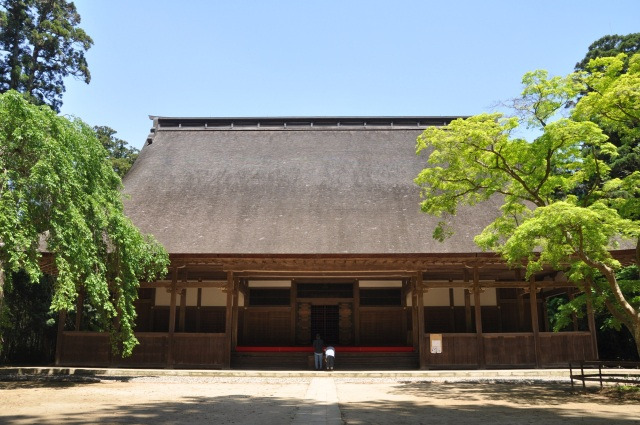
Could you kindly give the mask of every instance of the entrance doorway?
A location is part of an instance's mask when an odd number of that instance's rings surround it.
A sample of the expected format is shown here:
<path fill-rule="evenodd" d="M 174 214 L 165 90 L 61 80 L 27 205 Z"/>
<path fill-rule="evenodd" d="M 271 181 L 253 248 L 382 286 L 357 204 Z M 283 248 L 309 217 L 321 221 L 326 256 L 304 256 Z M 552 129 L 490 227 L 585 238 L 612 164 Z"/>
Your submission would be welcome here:
<path fill-rule="evenodd" d="M 316 334 L 320 334 L 326 344 L 338 344 L 339 340 L 339 307 L 336 305 L 311 305 L 311 334 L 314 339 Z"/>

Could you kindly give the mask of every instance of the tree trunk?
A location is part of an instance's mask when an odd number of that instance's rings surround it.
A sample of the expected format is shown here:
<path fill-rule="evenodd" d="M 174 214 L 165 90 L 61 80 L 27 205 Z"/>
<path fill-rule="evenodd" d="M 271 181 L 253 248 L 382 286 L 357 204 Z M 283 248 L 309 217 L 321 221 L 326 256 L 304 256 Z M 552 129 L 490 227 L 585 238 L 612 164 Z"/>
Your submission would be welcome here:
<path fill-rule="evenodd" d="M 4 290 L 5 278 L 3 266 L 2 261 L 0 261 L 0 315 L 2 314 L 4 303 Z M 2 335 L 2 333 L 0 333 L 0 349 L 1 349 L 4 341 Z"/>

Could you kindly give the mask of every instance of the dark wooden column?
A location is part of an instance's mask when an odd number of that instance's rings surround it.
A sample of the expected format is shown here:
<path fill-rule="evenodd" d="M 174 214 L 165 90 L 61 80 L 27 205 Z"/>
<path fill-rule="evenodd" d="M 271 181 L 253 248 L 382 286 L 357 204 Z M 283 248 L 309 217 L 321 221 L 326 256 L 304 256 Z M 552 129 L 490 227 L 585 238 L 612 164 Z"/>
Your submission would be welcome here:
<path fill-rule="evenodd" d="M 290 317 L 290 344 L 295 345 L 296 340 L 297 304 L 297 283 L 294 278 L 291 280 L 290 303 L 291 312 Z"/>
<path fill-rule="evenodd" d="M 238 314 L 239 296 L 239 292 L 240 282 L 238 278 L 234 278 L 233 298 L 232 317 L 232 322 L 231 345 L 231 350 L 234 352 L 237 346 L 238 334 Z"/>
<path fill-rule="evenodd" d="M 402 324 L 403 340 L 406 345 L 408 341 L 408 335 L 407 302 L 407 283 L 406 279 L 403 279 L 402 284 L 402 288 L 401 292 L 402 296 L 402 300 L 401 304 L 403 308 Z"/>
<path fill-rule="evenodd" d="M 175 266 L 172 271 L 172 282 L 170 288 L 170 300 L 169 323 L 168 331 L 167 360 L 167 367 L 172 368 L 174 364 L 174 352 L 173 354 L 174 349 L 173 344 L 174 346 L 175 320 L 176 322 L 176 302 L 177 282 L 177 278 L 178 270 Z"/>
<path fill-rule="evenodd" d="M 425 325 L 424 302 L 423 296 L 424 292 L 422 271 L 419 271 L 416 279 L 416 287 L 418 307 L 417 309 L 418 319 L 418 346 L 420 354 L 420 369 L 427 369 L 426 358 L 427 349 L 425 342 L 425 331 L 424 333 Z"/>
<path fill-rule="evenodd" d="M 63 348 L 64 340 L 64 335 L 63 335 L 66 318 L 66 310 L 61 310 L 58 316 L 57 339 L 56 343 L 55 364 L 57 366 L 61 365 L 62 359 Z"/>
<path fill-rule="evenodd" d="M 201 318 L 202 296 L 202 288 L 197 288 L 197 292 L 196 313 L 196 332 L 200 332 L 201 330 Z"/>
<path fill-rule="evenodd" d="M 532 330 L 534 338 L 535 357 L 536 363 L 536 367 L 540 368 L 541 364 L 541 355 L 540 351 L 539 330 L 538 311 L 537 300 L 537 293 L 535 281 L 535 277 L 531 275 L 530 281 L 530 285 L 529 289 L 530 295 L 530 305 L 532 326 Z"/>
<path fill-rule="evenodd" d="M 179 327 L 178 325 L 179 332 L 185 332 L 186 312 L 187 292 L 187 288 L 184 288 L 180 290 L 180 298 L 179 321 Z"/>
<path fill-rule="evenodd" d="M 79 293 L 77 300 L 76 307 L 75 330 L 76 331 L 80 331 L 82 321 L 84 306 L 84 292 L 82 289 Z"/>
<path fill-rule="evenodd" d="M 412 324 L 412 339 L 414 350 L 418 351 L 421 354 L 419 350 L 419 346 L 418 315 L 418 297 L 416 287 L 416 279 L 412 277 L 411 282 L 411 294 Z"/>
<path fill-rule="evenodd" d="M 354 298 L 353 305 L 353 318 L 352 320 L 353 324 L 354 344 L 359 347 L 360 343 L 360 284 L 358 279 L 354 284 L 354 290 L 353 294 Z"/>
<path fill-rule="evenodd" d="M 473 330 L 473 326 L 471 309 L 470 294 L 470 290 L 468 289 L 469 275 L 469 271 L 467 268 L 463 268 L 463 280 L 465 283 L 464 295 L 465 307 L 465 331 L 470 334 Z"/>
<path fill-rule="evenodd" d="M 450 328 L 450 332 L 454 333 L 456 332 L 455 313 L 454 292 L 454 290 L 451 286 L 449 289 L 449 314 Z"/>
<path fill-rule="evenodd" d="M 482 322 L 481 307 L 480 295 L 481 289 L 479 283 L 479 271 L 477 267 L 474 267 L 473 272 L 473 283 L 474 303 L 474 307 L 476 331 L 477 344 L 478 364 L 479 368 L 484 368 L 486 364 L 484 352 L 484 342 Z"/>
<path fill-rule="evenodd" d="M 227 284 L 225 288 L 227 295 L 225 323 L 226 345 L 223 366 L 224 369 L 230 369 L 232 339 L 233 319 L 233 298 L 235 282 L 234 276 L 232 271 L 227 271 Z"/>

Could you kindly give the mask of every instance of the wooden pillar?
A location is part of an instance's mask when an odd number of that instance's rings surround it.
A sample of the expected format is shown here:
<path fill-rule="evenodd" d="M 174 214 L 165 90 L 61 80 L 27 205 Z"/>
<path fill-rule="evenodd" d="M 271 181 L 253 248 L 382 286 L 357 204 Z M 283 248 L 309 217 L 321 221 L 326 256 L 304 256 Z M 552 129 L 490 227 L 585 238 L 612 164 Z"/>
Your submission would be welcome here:
<path fill-rule="evenodd" d="M 405 345 L 408 341 L 408 336 L 407 303 L 407 294 L 406 290 L 407 282 L 404 278 L 402 284 L 402 289 L 401 293 L 402 295 L 402 299 L 401 304 L 403 308 L 402 322 L 402 326 L 403 338 Z"/>
<path fill-rule="evenodd" d="M 196 313 L 196 332 L 201 332 L 201 318 L 202 296 L 202 288 L 197 288 L 197 292 Z"/>
<path fill-rule="evenodd" d="M 179 327 L 178 325 L 179 332 L 185 332 L 186 310 L 187 292 L 187 288 L 184 288 L 180 290 L 180 298 L 179 321 Z"/>
<path fill-rule="evenodd" d="M 80 291 L 77 300 L 76 306 L 75 331 L 80 331 L 81 326 L 84 307 L 84 291 Z"/>
<path fill-rule="evenodd" d="M 174 335 L 175 331 L 176 311 L 176 304 L 177 278 L 178 270 L 175 266 L 172 271 L 172 282 L 170 288 L 170 300 L 169 323 L 168 333 L 167 356 L 167 366 L 171 369 L 174 365 L 174 357 L 173 359 L 174 351 Z"/>
<path fill-rule="evenodd" d="M 592 359 L 597 360 L 599 359 L 597 339 L 596 326 L 591 294 L 591 283 L 588 278 L 585 282 L 586 306 L 587 310 L 588 326 L 591 337 L 592 343 Z"/>
<path fill-rule="evenodd" d="M 293 278 L 291 282 L 290 301 L 290 306 L 291 310 L 290 317 L 290 343 L 292 346 L 295 345 L 296 339 L 296 332 L 297 324 L 296 326 L 297 318 L 297 282 Z"/>
<path fill-rule="evenodd" d="M 465 313 L 465 332 L 469 333 L 473 332 L 473 326 L 471 309 L 470 294 L 468 287 L 464 289 Z M 468 286 L 469 276 L 468 269 L 464 268 L 463 271 L 463 279 L 465 283 L 465 286 Z"/>
<path fill-rule="evenodd" d="M 425 343 L 425 322 L 423 288 L 423 278 L 422 271 L 419 271 L 416 280 L 416 286 L 418 309 L 417 307 L 418 321 L 417 325 L 418 331 L 418 347 L 420 355 L 420 369 L 426 369 L 427 367 L 426 361 L 428 349 Z"/>
<path fill-rule="evenodd" d="M 465 309 L 465 331 L 470 334 L 473 330 L 473 323 L 471 310 L 470 293 L 469 289 L 465 287 L 464 291 Z"/>
<path fill-rule="evenodd" d="M 64 330 L 66 318 L 66 310 L 61 310 L 58 316 L 57 339 L 56 343 L 55 364 L 56 366 L 60 366 L 62 362 L 62 358 L 64 339 Z"/>
<path fill-rule="evenodd" d="M 356 346 L 360 346 L 360 285 L 358 279 L 354 284 L 354 288 L 353 317 L 353 323 L 354 343 Z"/>
<path fill-rule="evenodd" d="M 478 364 L 479 368 L 484 368 L 486 364 L 484 353 L 484 341 L 482 324 L 481 305 L 480 296 L 479 273 L 477 266 L 475 266 L 473 270 L 473 281 L 474 303 L 474 307 L 476 331 L 477 344 Z"/>
<path fill-rule="evenodd" d="M 449 316 L 450 322 L 450 332 L 454 333 L 456 332 L 455 315 L 454 291 L 454 290 L 451 286 L 449 289 L 449 308 L 450 306 L 449 312 L 450 318 Z"/>
<path fill-rule="evenodd" d="M 414 349 L 420 353 L 419 348 L 418 318 L 418 298 L 416 286 L 416 279 L 412 277 L 411 282 L 411 297 L 412 303 L 411 307 L 412 311 L 412 340 Z"/>
<path fill-rule="evenodd" d="M 224 369 L 230 369 L 231 355 L 233 320 L 233 298 L 235 282 L 234 276 L 232 270 L 227 273 L 227 282 L 226 291 L 227 295 L 226 310 L 225 323 L 226 345 L 223 366 Z"/>
<path fill-rule="evenodd" d="M 534 338 L 535 357 L 536 363 L 536 367 L 541 367 L 541 355 L 540 351 L 539 330 L 538 312 L 537 303 L 537 294 L 536 290 L 535 277 L 531 275 L 530 281 L 530 285 L 529 289 L 530 293 L 530 305 L 532 326 L 532 330 Z"/>
<path fill-rule="evenodd" d="M 238 315 L 239 295 L 239 291 L 240 283 L 238 278 L 234 278 L 234 282 L 233 297 L 232 318 L 231 351 L 235 351 L 237 346 L 238 334 Z"/>

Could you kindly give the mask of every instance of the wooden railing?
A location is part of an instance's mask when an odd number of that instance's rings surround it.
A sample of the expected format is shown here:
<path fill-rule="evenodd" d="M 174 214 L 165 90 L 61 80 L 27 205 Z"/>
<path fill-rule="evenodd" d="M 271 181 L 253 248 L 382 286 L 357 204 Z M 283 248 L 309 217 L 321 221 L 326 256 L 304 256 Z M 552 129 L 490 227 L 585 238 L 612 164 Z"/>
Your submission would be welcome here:
<path fill-rule="evenodd" d="M 594 361 L 575 360 L 569 362 L 571 385 L 574 390 L 574 380 L 582 381 L 583 390 L 586 390 L 586 381 L 598 381 L 601 389 L 603 386 L 603 382 L 640 384 L 640 362 Z M 585 369 L 590 372 L 585 374 Z"/>

